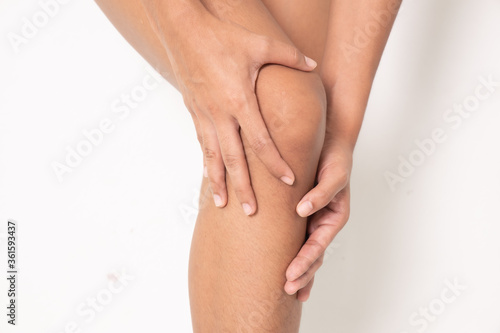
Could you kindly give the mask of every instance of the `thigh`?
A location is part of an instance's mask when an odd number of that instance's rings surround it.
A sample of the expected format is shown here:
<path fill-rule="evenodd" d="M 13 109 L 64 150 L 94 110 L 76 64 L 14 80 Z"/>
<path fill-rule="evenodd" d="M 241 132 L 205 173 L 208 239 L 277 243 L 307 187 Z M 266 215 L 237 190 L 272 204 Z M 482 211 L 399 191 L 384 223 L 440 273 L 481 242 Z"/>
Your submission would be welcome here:
<path fill-rule="evenodd" d="M 254 32 L 290 42 L 299 48 L 302 52 L 316 60 L 319 66 L 315 71 L 320 69 L 326 38 L 329 8 L 331 0 L 306 1 L 302 0 L 203 0 L 204 5 L 213 13 L 223 19 L 231 20 Z M 125 39 L 166 79 L 176 88 L 178 88 L 168 56 L 160 40 L 149 24 L 147 15 L 140 0 L 96 0 L 97 4 Z"/>
<path fill-rule="evenodd" d="M 220 18 L 235 22 L 254 32 L 292 43 L 304 53 L 318 62 L 318 67 L 316 71 L 320 69 L 326 41 L 329 12 L 331 0 L 311 0 L 307 1 L 301 0 L 202 0 L 209 11 Z"/>
<path fill-rule="evenodd" d="M 317 70 L 320 70 L 327 37 L 327 29 L 329 20 L 330 6 L 332 0 L 262 0 L 271 14 L 292 42 L 304 53 L 318 62 L 318 66 Z"/>

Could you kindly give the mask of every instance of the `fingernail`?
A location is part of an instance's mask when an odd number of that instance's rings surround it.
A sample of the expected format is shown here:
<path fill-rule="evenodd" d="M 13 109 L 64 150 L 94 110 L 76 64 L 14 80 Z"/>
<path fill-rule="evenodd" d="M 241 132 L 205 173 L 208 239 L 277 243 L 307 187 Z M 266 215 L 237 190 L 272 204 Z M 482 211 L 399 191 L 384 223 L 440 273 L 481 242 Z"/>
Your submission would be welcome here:
<path fill-rule="evenodd" d="M 280 178 L 281 180 L 282 181 L 287 184 L 289 185 L 293 185 L 293 181 L 294 183 L 293 179 L 287 176 L 284 176 Z"/>
<path fill-rule="evenodd" d="M 315 68 L 317 66 L 317 62 L 310 58 L 306 56 L 305 57 L 306 64 L 310 67 Z"/>
<path fill-rule="evenodd" d="M 205 166 L 204 165 L 203 173 L 204 177 L 208 177 L 207 167 Z"/>
<path fill-rule="evenodd" d="M 246 203 L 244 203 L 243 202 L 242 207 L 246 215 L 251 215 L 253 211 L 250 205 Z"/>
<path fill-rule="evenodd" d="M 305 201 L 298 206 L 297 211 L 297 212 L 300 216 L 305 217 L 309 215 L 313 208 L 312 203 L 309 201 Z"/>
<path fill-rule="evenodd" d="M 218 207 L 221 207 L 222 205 L 222 200 L 220 196 L 216 194 L 213 195 L 215 205 Z"/>

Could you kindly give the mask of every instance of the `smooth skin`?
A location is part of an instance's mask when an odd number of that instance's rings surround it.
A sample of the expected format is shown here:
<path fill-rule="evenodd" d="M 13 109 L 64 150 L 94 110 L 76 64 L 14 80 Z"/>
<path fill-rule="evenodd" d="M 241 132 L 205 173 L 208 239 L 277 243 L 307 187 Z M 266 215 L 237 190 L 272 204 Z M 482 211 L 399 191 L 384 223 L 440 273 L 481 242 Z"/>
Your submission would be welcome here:
<path fill-rule="evenodd" d="M 309 297 L 316 270 L 320 267 L 325 249 L 348 220 L 349 212 L 349 182 L 353 151 L 378 63 L 400 4 L 399 0 L 324 0 L 313 2 L 293 0 L 230 0 L 178 1 L 98 0 L 98 4 L 121 33 L 165 78 L 180 90 L 193 119 L 204 156 L 207 177 L 203 179 L 199 214 L 192 242 L 189 273 L 191 308 L 194 332 L 298 332 L 302 302 Z M 363 44 L 357 44 L 355 32 L 374 22 L 378 27 Z M 380 13 L 388 13 L 383 20 L 376 19 Z M 316 60 L 317 68 L 304 54 Z"/>

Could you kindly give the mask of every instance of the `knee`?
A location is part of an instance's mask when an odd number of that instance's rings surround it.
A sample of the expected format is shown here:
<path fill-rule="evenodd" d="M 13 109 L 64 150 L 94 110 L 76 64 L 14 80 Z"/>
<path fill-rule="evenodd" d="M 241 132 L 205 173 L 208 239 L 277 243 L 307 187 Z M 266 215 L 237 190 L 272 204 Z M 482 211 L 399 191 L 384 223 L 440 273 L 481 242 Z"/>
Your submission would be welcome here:
<path fill-rule="evenodd" d="M 324 140 L 326 117 L 326 96 L 323 84 L 318 74 L 311 72 L 305 72 L 277 65 L 271 65 L 263 67 L 257 80 L 256 91 L 257 97 L 262 114 L 272 138 L 284 158 L 292 164 L 312 164 L 315 168 Z"/>

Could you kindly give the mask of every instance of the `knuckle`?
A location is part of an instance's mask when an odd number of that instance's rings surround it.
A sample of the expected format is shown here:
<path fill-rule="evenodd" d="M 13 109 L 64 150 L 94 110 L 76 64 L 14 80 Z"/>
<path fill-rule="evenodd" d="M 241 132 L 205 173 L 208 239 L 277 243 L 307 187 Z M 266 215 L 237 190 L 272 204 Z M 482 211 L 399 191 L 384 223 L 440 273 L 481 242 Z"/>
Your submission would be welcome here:
<path fill-rule="evenodd" d="M 236 113 L 244 109 L 244 108 L 246 104 L 246 98 L 240 94 L 238 93 L 234 93 L 229 95 L 228 100 L 229 104 L 231 107 Z"/>
<path fill-rule="evenodd" d="M 265 138 L 261 136 L 256 136 L 256 137 L 252 139 L 251 144 L 250 144 L 253 151 L 258 154 L 262 153 L 265 150 L 268 145 L 268 140 Z"/>
<path fill-rule="evenodd" d="M 236 195 L 238 198 L 242 198 L 246 196 L 248 193 L 248 189 L 244 187 L 240 186 L 235 186 L 234 189 L 234 191 Z"/>
<path fill-rule="evenodd" d="M 217 159 L 218 155 L 217 155 L 216 151 L 208 147 L 205 147 L 204 150 L 205 159 L 208 161 L 212 161 Z"/>
<path fill-rule="evenodd" d="M 215 116 L 218 114 L 219 107 L 218 104 L 212 101 L 205 103 L 205 108 L 210 116 L 214 117 Z"/>
<path fill-rule="evenodd" d="M 322 202 L 326 202 L 329 198 L 330 196 L 328 192 L 321 188 L 317 188 L 316 191 L 316 197 Z"/>
<path fill-rule="evenodd" d="M 293 62 L 298 63 L 300 62 L 300 53 L 298 49 L 294 47 L 290 47 L 290 57 Z"/>
<path fill-rule="evenodd" d="M 272 40 L 270 37 L 266 36 L 261 36 L 261 41 L 259 47 L 259 48 L 264 56 L 268 56 L 271 54 L 272 50 L 271 51 L 272 45 Z"/>
<path fill-rule="evenodd" d="M 239 165 L 239 158 L 237 155 L 231 154 L 226 154 L 224 157 L 224 163 L 226 167 L 228 170 L 228 172 L 231 171 L 238 169 Z"/>
<path fill-rule="evenodd" d="M 298 257 L 299 259 L 300 257 L 305 264 L 305 267 L 304 268 L 307 269 L 306 267 L 310 267 L 314 261 L 310 258 L 301 254 L 299 254 Z"/>
<path fill-rule="evenodd" d="M 306 242 L 308 246 L 314 249 L 315 253 L 319 253 L 317 254 L 320 255 L 324 252 L 324 249 L 325 247 L 317 241 L 313 239 L 309 238 Z"/>

